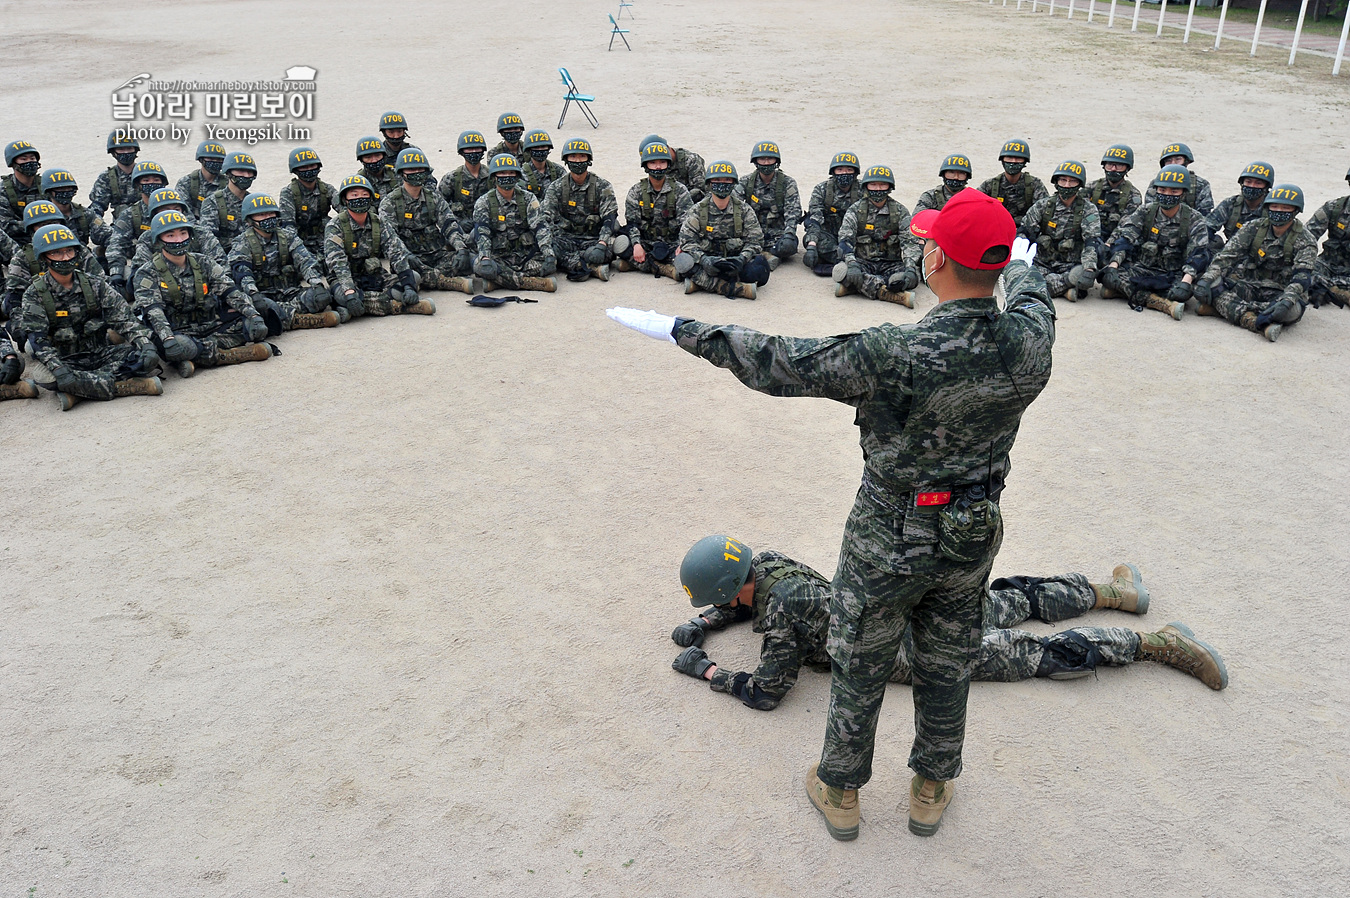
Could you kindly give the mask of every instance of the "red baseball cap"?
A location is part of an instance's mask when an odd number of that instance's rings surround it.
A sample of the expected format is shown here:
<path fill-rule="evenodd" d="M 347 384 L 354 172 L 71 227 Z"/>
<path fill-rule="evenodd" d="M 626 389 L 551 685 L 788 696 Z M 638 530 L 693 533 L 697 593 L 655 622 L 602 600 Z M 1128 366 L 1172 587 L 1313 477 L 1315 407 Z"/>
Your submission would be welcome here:
<path fill-rule="evenodd" d="M 910 232 L 921 238 L 934 240 L 947 256 L 959 264 L 972 269 L 997 270 L 1006 267 L 1008 257 L 997 263 L 980 262 L 986 251 L 996 247 L 1006 247 L 1010 252 L 1016 233 L 1016 225 L 1011 215 L 999 201 L 974 188 L 964 188 L 952 197 L 941 210 L 923 210 L 912 216 Z"/>

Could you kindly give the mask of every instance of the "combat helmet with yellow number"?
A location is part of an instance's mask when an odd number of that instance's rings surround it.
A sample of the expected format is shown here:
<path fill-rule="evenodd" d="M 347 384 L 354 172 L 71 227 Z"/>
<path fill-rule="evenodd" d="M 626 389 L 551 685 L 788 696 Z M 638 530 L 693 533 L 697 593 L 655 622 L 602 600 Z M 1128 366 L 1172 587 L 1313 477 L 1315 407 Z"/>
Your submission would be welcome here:
<path fill-rule="evenodd" d="M 1125 164 L 1127 172 L 1133 169 L 1135 162 L 1135 155 L 1131 146 L 1124 144 L 1113 144 L 1105 150 L 1100 161 L 1103 166 L 1108 163 Z"/>
<path fill-rule="evenodd" d="M 868 168 L 859 180 L 864 192 L 864 196 L 875 202 L 878 195 L 884 198 L 889 196 L 896 186 L 894 174 L 890 167 L 882 165 L 876 165 Z M 874 183 L 885 184 L 885 190 L 872 190 L 867 186 Z"/>
<path fill-rule="evenodd" d="M 54 168 L 46 171 L 41 175 L 40 192 L 54 201 L 68 206 L 73 200 L 78 188 L 78 183 L 73 173 L 68 170 L 60 168 Z"/>
<path fill-rule="evenodd" d="M 480 131 L 467 130 L 460 133 L 457 139 L 456 152 L 461 155 L 476 153 L 480 156 L 485 153 L 488 147 L 485 137 Z"/>
<path fill-rule="evenodd" d="M 504 112 L 498 117 L 496 131 L 509 143 L 515 143 L 519 141 L 524 131 L 523 119 L 515 112 Z"/>
<path fill-rule="evenodd" d="M 383 114 L 380 120 L 378 128 L 382 133 L 392 130 L 402 130 L 406 133 L 408 127 L 406 119 L 402 113 L 395 111 L 390 111 Z"/>
<path fill-rule="evenodd" d="M 52 223 L 64 224 L 66 220 L 64 215 L 54 203 L 46 198 L 28 202 L 23 211 L 22 220 L 24 228 L 30 233 L 34 233 L 42 227 Z"/>
<path fill-rule="evenodd" d="M 395 171 L 406 181 L 411 185 L 418 186 L 425 184 L 430 170 L 430 164 L 425 154 L 417 147 L 406 147 L 399 152 L 394 165 Z"/>
<path fill-rule="evenodd" d="M 259 192 L 247 194 L 241 203 L 241 216 L 246 219 L 258 215 L 266 213 L 273 213 L 280 214 L 279 206 L 273 197 L 267 194 Z"/>
<path fill-rule="evenodd" d="M 1086 183 L 1086 168 L 1082 162 L 1075 160 L 1065 160 L 1060 163 L 1051 175 L 1050 182 L 1058 190 L 1071 190 L 1075 192 L 1083 187 Z M 1079 182 L 1074 188 L 1063 187 L 1060 183 L 1061 178 L 1069 178 Z"/>
<path fill-rule="evenodd" d="M 158 213 L 152 219 L 149 232 L 149 238 L 152 244 L 160 239 L 162 235 L 170 231 L 181 228 L 195 232 L 196 225 L 184 212 L 173 210 L 166 210 Z"/>
<path fill-rule="evenodd" d="M 1181 165 L 1173 164 L 1162 167 L 1151 183 L 1151 187 L 1173 187 L 1180 188 L 1184 191 L 1191 189 L 1192 176 L 1188 168 Z"/>
<path fill-rule="evenodd" d="M 680 568 L 680 582 L 693 606 L 697 608 L 709 605 L 725 605 L 733 601 L 751 574 L 752 550 L 746 545 L 723 534 L 704 537 L 694 544 L 685 555 Z"/>
<path fill-rule="evenodd" d="M 1271 217 L 1274 223 L 1283 223 L 1275 219 L 1269 207 L 1273 205 L 1288 205 L 1294 207 L 1294 216 L 1304 211 L 1305 205 L 1304 193 L 1299 186 L 1289 183 L 1283 183 L 1273 187 L 1263 203 L 1267 211 L 1267 217 Z"/>
<path fill-rule="evenodd" d="M 496 155 L 488 162 L 488 175 L 493 178 L 500 174 L 514 174 L 518 176 L 523 174 L 522 166 L 512 154 L 503 152 Z"/>
<path fill-rule="evenodd" d="M 728 160 L 717 160 L 707 164 L 704 174 L 706 182 L 715 179 L 725 179 L 738 180 L 737 170 L 732 162 Z"/>
<path fill-rule="evenodd" d="M 546 131 L 536 130 L 525 135 L 522 144 L 522 150 L 537 158 L 546 158 L 549 150 L 554 149 L 551 137 Z M 541 157 L 534 151 L 543 150 L 543 156 Z"/>
<path fill-rule="evenodd" d="M 357 174 L 345 178 L 340 184 L 338 188 L 338 192 L 339 200 L 345 203 L 346 193 L 355 188 L 363 188 L 370 191 L 372 198 L 376 194 L 370 181 L 363 175 Z"/>
<path fill-rule="evenodd" d="M 168 176 L 162 167 L 157 162 L 143 160 L 136 163 L 132 170 L 131 181 L 134 187 L 143 195 L 147 196 L 160 187 L 167 186 L 169 182 Z M 150 178 L 163 178 L 162 184 L 156 181 L 154 186 L 150 186 L 143 183 Z"/>
<path fill-rule="evenodd" d="M 126 133 L 127 129 L 115 129 L 109 132 L 106 151 L 109 155 L 113 155 L 118 163 L 124 165 L 133 165 L 141 148 L 137 138 Z"/>
<path fill-rule="evenodd" d="M 760 158 L 772 158 L 777 162 L 781 163 L 782 159 L 779 147 L 775 142 L 769 141 L 760 141 L 754 145 L 751 152 L 750 159 L 751 163 L 757 165 L 756 160 Z"/>
<path fill-rule="evenodd" d="M 363 156 L 369 156 L 378 153 L 383 159 L 384 151 L 383 141 L 377 137 L 368 135 L 363 137 L 357 142 L 355 154 L 357 160 L 360 162 Z"/>
<path fill-rule="evenodd" d="M 1258 160 L 1250 163 L 1237 178 L 1243 197 L 1250 202 L 1263 199 L 1274 185 L 1274 168 L 1268 163 Z M 1262 181 L 1266 185 L 1262 188 L 1251 187 L 1242 183 L 1247 179 L 1254 179 Z"/>
<path fill-rule="evenodd" d="M 169 207 L 176 207 L 178 211 L 186 212 L 188 207 L 182 196 L 176 189 L 167 187 L 154 191 L 150 196 L 147 203 L 149 213 L 152 218 L 161 211 L 165 210 Z"/>
<path fill-rule="evenodd" d="M 322 162 L 320 156 L 313 148 L 306 146 L 294 148 L 288 158 L 288 170 L 301 180 L 309 184 L 318 179 L 319 172 L 322 168 Z"/>
<path fill-rule="evenodd" d="M 15 140 L 6 145 L 4 153 L 5 164 L 27 176 L 35 175 L 40 167 L 40 152 L 30 142 L 22 140 Z M 15 160 L 19 157 L 30 153 L 37 157 L 37 161 L 16 165 Z"/>
<path fill-rule="evenodd" d="M 973 171 L 968 155 L 958 153 L 946 156 L 941 163 L 938 174 L 940 178 L 946 178 L 946 172 L 952 171 L 965 173 L 968 179 L 973 176 Z"/>
<path fill-rule="evenodd" d="M 1166 160 L 1174 156 L 1182 156 L 1185 160 L 1185 166 L 1194 162 L 1194 156 L 1188 145 L 1183 143 L 1178 142 L 1169 144 L 1164 147 L 1160 154 L 1159 161 L 1159 165 L 1165 167 Z"/>
<path fill-rule="evenodd" d="M 1003 144 L 998 155 L 1001 161 L 1004 157 L 1011 157 L 1015 159 L 1019 159 L 1025 164 L 1031 161 L 1029 142 L 1024 139 L 1014 139 L 1008 141 Z"/>
<path fill-rule="evenodd" d="M 69 247 L 78 249 L 81 245 L 79 239 L 69 227 L 63 223 L 45 225 L 34 233 L 31 241 L 31 245 L 35 255 L 40 258 L 46 253 Z"/>
<path fill-rule="evenodd" d="M 663 160 L 668 162 L 670 167 L 675 165 L 675 156 L 667 144 L 659 140 L 654 140 L 643 145 L 640 152 L 640 165 L 645 171 L 648 163 L 657 160 Z"/>
<path fill-rule="evenodd" d="M 593 162 L 593 150 L 587 139 L 575 138 L 566 142 L 562 151 L 561 156 L 568 168 L 573 174 L 580 175 L 584 174 Z M 584 155 L 586 160 L 582 161 L 569 159 L 572 155 Z"/>
<path fill-rule="evenodd" d="M 858 156 L 854 153 L 847 151 L 841 151 L 832 157 L 828 170 L 831 175 L 835 175 L 838 168 L 853 168 L 855 175 L 862 170 Z"/>

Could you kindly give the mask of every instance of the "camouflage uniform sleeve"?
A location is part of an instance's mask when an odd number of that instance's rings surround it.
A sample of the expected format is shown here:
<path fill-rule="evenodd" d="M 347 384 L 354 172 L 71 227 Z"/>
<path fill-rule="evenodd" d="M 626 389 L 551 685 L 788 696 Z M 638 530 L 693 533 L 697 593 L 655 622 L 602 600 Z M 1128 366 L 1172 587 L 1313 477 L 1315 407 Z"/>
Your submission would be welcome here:
<path fill-rule="evenodd" d="M 381 234 L 382 249 L 390 264 L 391 271 L 395 274 L 400 274 L 410 269 L 409 252 L 394 228 L 384 228 Z"/>
<path fill-rule="evenodd" d="M 80 261 L 80 267 L 87 273 L 96 277 L 101 280 L 105 278 L 105 273 L 95 253 L 86 247 L 83 246 L 79 248 L 77 257 Z"/>
<path fill-rule="evenodd" d="M 743 260 L 748 261 L 763 251 L 764 236 L 762 227 L 755 212 L 748 204 L 742 201 L 744 208 L 744 243 L 740 256 Z"/>
<path fill-rule="evenodd" d="M 219 221 L 218 199 L 227 188 L 223 188 L 210 194 L 202 201 L 197 219 L 198 226 L 207 230 L 214 236 L 219 237 L 218 231 Z"/>
<path fill-rule="evenodd" d="M 912 215 L 906 206 L 902 203 L 897 202 L 900 213 L 897 223 L 900 232 L 901 260 L 906 267 L 917 268 L 921 262 L 923 242 L 910 231 Z"/>
<path fill-rule="evenodd" d="M 1226 224 L 1229 211 L 1235 200 L 1241 200 L 1240 196 L 1226 198 L 1218 203 L 1206 217 L 1206 225 L 1210 232 L 1222 243 L 1221 233 Z"/>
<path fill-rule="evenodd" d="M 1229 240 L 1208 265 L 1204 273 L 1208 277 L 1219 276 L 1226 277 L 1235 264 L 1247 255 L 1256 231 L 1256 228 L 1246 227 L 1241 229 Z"/>
<path fill-rule="evenodd" d="M 247 244 L 246 232 L 241 232 L 233 241 L 226 260 L 223 270 L 230 273 L 231 278 L 235 277 L 236 263 L 242 263 L 247 268 L 249 273 L 244 275 L 238 283 L 239 288 L 249 294 L 259 291 L 252 273 L 252 256 Z"/>
<path fill-rule="evenodd" d="M 1046 205 L 1052 201 L 1047 198 L 1034 202 L 1024 216 L 1018 227 L 1018 233 L 1028 240 L 1034 243 L 1040 237 L 1040 221 Z"/>
<path fill-rule="evenodd" d="M 326 223 L 324 238 L 324 252 L 326 267 L 335 285 L 345 291 L 355 289 L 355 284 L 350 269 L 343 234 L 338 224 L 338 217 L 334 216 Z"/>
<path fill-rule="evenodd" d="M 787 184 L 785 192 L 785 206 L 784 211 L 785 233 L 795 235 L 797 227 L 803 219 L 799 188 L 795 179 L 787 176 Z"/>
<path fill-rule="evenodd" d="M 626 232 L 633 243 L 642 243 L 640 202 L 643 182 L 639 181 L 631 187 L 626 196 L 624 214 Z"/>
<path fill-rule="evenodd" d="M 862 201 L 858 201 L 849 207 L 844 215 L 839 229 L 838 240 L 842 260 L 847 261 L 853 261 L 855 257 L 854 251 L 858 224 L 858 208 Z"/>
<path fill-rule="evenodd" d="M 110 178 L 106 168 L 97 178 L 89 192 L 89 198 L 88 207 L 97 217 L 101 218 L 112 204 L 112 196 Z"/>
<path fill-rule="evenodd" d="M 748 707 L 758 710 L 771 710 L 777 706 L 795 684 L 801 666 L 806 656 L 798 633 L 785 613 L 772 611 L 766 614 L 763 623 L 764 634 L 758 665 L 753 673 L 726 670 L 719 668 L 713 675 L 710 684 L 712 690 L 732 694 Z"/>
<path fill-rule="evenodd" d="M 1088 269 L 1095 270 L 1099 264 L 1099 248 L 1102 242 L 1100 216 L 1094 204 L 1084 197 L 1080 197 L 1079 202 L 1085 203 L 1085 210 L 1081 222 L 1083 246 L 1079 263 Z"/>
<path fill-rule="evenodd" d="M 1048 198 L 1049 194 L 1043 182 L 1039 179 L 1033 177 L 1034 186 L 1033 191 L 1033 202 Z"/>
<path fill-rule="evenodd" d="M 138 235 L 133 235 L 130 210 L 126 210 L 115 220 L 112 226 L 112 233 L 106 248 L 106 254 L 112 274 L 119 274 L 119 267 L 124 266 L 127 260 L 134 255 L 134 240 Z"/>
<path fill-rule="evenodd" d="M 684 174 L 684 179 L 687 183 L 687 187 L 691 192 L 698 191 L 706 195 L 706 188 L 705 171 L 706 163 L 701 155 L 691 150 L 686 150 L 686 162 Z"/>
<path fill-rule="evenodd" d="M 859 333 L 823 338 L 796 338 L 773 336 L 735 325 L 718 326 L 687 320 L 676 328 L 677 342 L 684 350 L 730 372 L 749 388 L 774 396 L 828 398 L 854 405 L 875 391 L 889 371 L 907 371 L 910 351 L 904 339 L 894 339 L 886 327 L 869 329 Z M 890 378 L 897 397 L 910 391 L 902 378 Z"/>
<path fill-rule="evenodd" d="M 279 217 L 283 224 L 295 227 L 295 204 L 289 183 L 279 191 L 277 198 L 279 213 Z"/>
<path fill-rule="evenodd" d="M 227 276 L 224 268 L 208 256 L 200 253 L 199 257 L 203 263 L 205 279 L 209 290 L 217 295 L 226 306 L 247 316 L 258 315 L 257 311 L 246 294 L 236 286 L 233 280 Z"/>
<path fill-rule="evenodd" d="M 916 214 L 920 211 L 937 208 L 935 198 L 935 189 L 930 189 L 921 194 L 916 203 L 914 210 Z"/>
<path fill-rule="evenodd" d="M 548 259 L 554 259 L 552 236 L 552 222 L 543 212 L 542 207 L 538 200 L 532 198 L 527 205 L 526 218 L 526 224 L 535 231 L 536 245 L 540 248 L 541 256 Z"/>
<path fill-rule="evenodd" d="M 699 219 L 695 208 L 691 208 L 690 212 L 685 218 L 681 226 L 679 237 L 680 250 L 688 255 L 696 265 L 700 263 L 705 254 L 702 242 L 703 236 L 700 232 Z"/>
<path fill-rule="evenodd" d="M 96 246 L 106 247 L 111 239 L 112 233 L 111 228 L 101 216 L 92 214 L 91 210 L 85 209 L 89 222 L 90 241 Z"/>
<path fill-rule="evenodd" d="M 376 214 L 386 231 L 396 229 L 399 224 L 395 217 L 393 198 L 393 193 L 386 193 L 382 195 L 377 208 Z"/>
<path fill-rule="evenodd" d="M 714 630 L 721 630 L 734 623 L 744 620 L 744 616 L 737 612 L 741 609 L 728 606 L 719 606 L 715 605 L 698 612 L 698 616 L 704 619 L 707 623 L 705 629 Z"/>
<path fill-rule="evenodd" d="M 91 279 L 97 297 L 103 309 L 105 321 L 123 337 L 126 342 L 139 346 L 151 345 L 151 331 L 132 311 L 126 300 L 103 279 L 100 277 Z"/>
<path fill-rule="evenodd" d="M 1213 211 L 1215 203 L 1213 198 L 1211 186 L 1209 182 L 1201 179 L 1197 181 L 1196 196 L 1196 203 L 1195 207 L 1202 215 L 1206 215 Z"/>
<path fill-rule="evenodd" d="M 818 241 L 820 230 L 824 225 L 824 211 L 825 183 L 823 182 L 814 187 L 809 200 L 807 213 L 804 225 L 806 243 Z"/>
<path fill-rule="evenodd" d="M 1340 205 L 1340 200 L 1334 199 L 1325 203 L 1311 216 L 1306 224 L 1305 228 L 1315 242 L 1321 239 L 1329 229 L 1333 212 L 1338 212 Z"/>
<path fill-rule="evenodd" d="M 135 278 L 133 309 L 145 322 L 155 336 L 162 341 L 173 336 L 173 332 L 163 308 L 163 302 L 158 274 L 152 269 L 142 269 Z"/>
<path fill-rule="evenodd" d="M 1302 304 L 1306 305 L 1309 301 L 1309 294 L 1318 253 L 1317 241 L 1304 227 L 1296 241 L 1290 282 L 1285 289 L 1286 293 L 1296 296 Z"/>
<path fill-rule="evenodd" d="M 1141 206 L 1123 217 L 1113 234 L 1113 243 L 1110 249 L 1112 256 L 1109 262 L 1119 265 L 1124 263 L 1129 252 L 1137 242 L 1141 233 L 1143 218 L 1143 207 Z"/>
<path fill-rule="evenodd" d="M 34 358 L 50 369 L 62 363 L 49 339 L 49 330 L 50 324 L 45 307 L 40 299 L 35 285 L 30 283 L 23 293 L 20 308 L 19 321 L 21 330 L 27 334 L 32 345 Z"/>
<path fill-rule="evenodd" d="M 425 188 L 423 193 L 430 207 L 437 223 L 437 228 L 447 243 L 453 244 L 455 238 L 459 232 L 459 222 L 451 212 L 449 206 L 434 188 Z"/>
<path fill-rule="evenodd" d="M 282 240 L 286 240 L 293 262 L 299 273 L 301 279 L 312 284 L 318 283 L 322 276 L 314 256 L 305 245 L 293 227 L 278 228 L 278 237 Z"/>
<path fill-rule="evenodd" d="M 197 232 L 203 255 L 207 256 L 218 264 L 225 266 L 228 254 L 216 235 L 207 229 L 201 228 Z"/>
<path fill-rule="evenodd" d="M 1005 313 L 1025 318 L 1027 328 L 1034 334 L 1033 344 L 1047 346 L 1053 342 L 1056 313 L 1043 274 L 1032 266 L 1020 261 L 1015 261 L 1006 266 L 1002 277 L 1006 298 Z"/>
<path fill-rule="evenodd" d="M 1210 236 L 1209 230 L 1202 215 L 1196 214 L 1191 219 L 1186 251 L 1186 262 L 1183 268 L 1183 273 L 1191 276 L 1193 280 L 1198 279 L 1209 263 L 1211 256 L 1209 240 Z"/>
<path fill-rule="evenodd" d="M 137 269 L 151 260 L 152 252 L 151 244 L 148 238 L 148 231 L 136 240 L 134 252 L 129 267 L 132 270 Z M 110 269 L 112 266 L 110 258 Z"/>
<path fill-rule="evenodd" d="M 489 220 L 490 212 L 488 195 L 485 194 L 476 201 L 473 210 L 473 230 L 477 254 L 483 258 L 493 258 L 490 224 Z"/>
<path fill-rule="evenodd" d="M 601 240 L 607 242 L 618 232 L 618 209 L 616 195 L 610 182 L 600 178 L 600 190 L 599 213 L 601 220 L 601 226 L 599 234 Z"/>

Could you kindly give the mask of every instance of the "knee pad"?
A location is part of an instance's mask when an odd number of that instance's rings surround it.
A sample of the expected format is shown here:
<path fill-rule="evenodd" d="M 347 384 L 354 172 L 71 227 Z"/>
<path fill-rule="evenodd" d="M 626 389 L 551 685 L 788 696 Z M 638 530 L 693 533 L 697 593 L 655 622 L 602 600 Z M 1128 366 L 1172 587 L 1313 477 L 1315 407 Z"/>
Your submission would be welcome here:
<path fill-rule="evenodd" d="M 794 234 L 783 234 L 776 242 L 773 251 L 774 255 L 784 258 L 790 257 L 796 253 L 798 248 L 798 237 Z"/>
<path fill-rule="evenodd" d="M 1035 676 L 1053 679 L 1070 679 L 1086 676 L 1094 671 L 1100 660 L 1100 650 L 1077 631 L 1069 630 L 1047 638 L 1044 642 L 1044 651 Z"/>
<path fill-rule="evenodd" d="M 674 256 L 674 266 L 677 272 L 682 276 L 690 273 L 696 265 L 689 253 L 680 253 Z"/>

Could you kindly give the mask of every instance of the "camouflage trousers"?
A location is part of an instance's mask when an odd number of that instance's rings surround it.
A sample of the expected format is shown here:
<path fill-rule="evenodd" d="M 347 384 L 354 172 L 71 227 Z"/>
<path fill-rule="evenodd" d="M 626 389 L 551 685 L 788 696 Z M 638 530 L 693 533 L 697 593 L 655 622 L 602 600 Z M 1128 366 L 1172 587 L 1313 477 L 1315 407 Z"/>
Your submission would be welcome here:
<path fill-rule="evenodd" d="M 115 382 L 130 378 L 150 376 L 155 373 L 154 369 L 148 370 L 141 367 L 139 350 L 127 344 L 115 345 L 109 344 L 101 349 L 65 356 L 61 361 L 69 368 L 74 382 L 62 391 L 82 398 L 98 400 L 110 400 L 116 397 Z"/>
<path fill-rule="evenodd" d="M 995 580 L 987 591 L 983 608 L 983 635 L 971 679 L 978 681 L 1016 681 L 1034 678 L 1040 673 L 1047 645 L 1068 638 L 1063 634 L 1045 637 L 1013 628 L 1029 619 L 1052 623 L 1079 616 L 1095 606 L 1096 596 L 1085 576 L 1076 573 L 1047 578 L 1015 577 Z M 1133 662 L 1139 643 L 1138 634 L 1127 628 L 1076 628 L 1070 632 L 1075 633 L 1097 648 L 1102 662 L 1115 667 Z M 912 641 L 908 634 L 902 643 L 892 681 L 909 684 Z"/>
<path fill-rule="evenodd" d="M 733 295 L 738 283 L 737 281 L 710 275 L 700 267 L 696 267 L 685 275 L 686 280 L 690 280 L 701 290 L 729 297 Z"/>
<path fill-rule="evenodd" d="M 783 231 L 775 233 L 770 233 L 766 230 L 764 234 L 763 244 L 766 254 L 772 254 L 783 260 L 790 258 L 798 252 L 799 242 L 794 228 L 792 232 Z"/>
<path fill-rule="evenodd" d="M 1314 271 L 1315 275 L 1313 292 L 1315 296 L 1320 296 L 1321 301 L 1330 301 L 1342 306 L 1350 300 L 1350 270 L 1328 264 L 1326 260 L 1319 258 L 1315 265 Z"/>
<path fill-rule="evenodd" d="M 599 237 L 565 234 L 554 234 L 553 239 L 554 254 L 557 261 L 557 269 L 564 272 L 577 272 L 586 270 L 590 264 L 606 264 L 613 259 L 612 248 L 608 243 L 604 244 L 605 259 L 603 263 L 588 263 L 582 259 L 582 253 L 599 244 Z"/>
<path fill-rule="evenodd" d="M 229 313 L 225 319 L 173 327 L 173 334 L 191 337 L 198 344 L 200 351 L 198 356 L 192 360 L 196 367 L 213 367 L 219 364 L 219 355 L 221 351 L 235 348 L 245 345 L 248 341 L 243 332 L 243 317 L 235 313 Z"/>
<path fill-rule="evenodd" d="M 880 290 L 886 286 L 890 275 L 905 271 L 906 265 L 902 260 L 881 260 L 869 261 L 855 258 L 855 263 L 863 272 L 860 277 L 851 272 L 845 277 L 844 284 L 869 299 L 877 299 Z"/>
<path fill-rule="evenodd" d="M 1171 271 L 1136 264 L 1122 266 L 1117 270 L 1116 283 L 1112 284 L 1109 273 L 1103 274 L 1103 284 L 1123 293 L 1131 306 L 1135 308 L 1141 308 L 1150 292 L 1164 297 L 1177 282 L 1181 280 L 1185 273 L 1182 269 Z"/>
<path fill-rule="evenodd" d="M 807 241 L 814 239 L 816 241 L 817 267 L 824 265 L 832 266 L 841 260 L 838 251 L 838 242 L 836 236 L 827 233 L 807 234 Z M 808 260 L 803 255 L 803 264 Z"/>
<path fill-rule="evenodd" d="M 494 256 L 501 268 L 501 274 L 491 282 L 500 287 L 511 289 L 524 289 L 521 281 L 525 278 L 541 278 L 553 275 L 557 269 L 557 265 L 545 264 L 543 257 L 535 253 L 529 254 L 512 254 L 500 257 Z"/>
<path fill-rule="evenodd" d="M 1230 322 L 1241 326 L 1243 317 L 1247 312 L 1259 314 L 1280 298 L 1284 291 L 1284 287 L 1270 282 L 1243 282 L 1229 283 L 1225 277 L 1225 290 L 1213 299 L 1213 305 L 1216 311 Z"/>
<path fill-rule="evenodd" d="M 1073 286 L 1068 277 L 1069 272 L 1078 266 L 1078 262 L 1044 261 L 1039 257 L 1034 260 L 1034 268 L 1044 276 L 1049 294 L 1053 298 L 1065 296 Z"/>
<path fill-rule="evenodd" d="M 459 260 L 453 252 L 443 249 L 435 251 L 418 253 L 409 252 L 409 263 L 411 268 L 418 273 L 421 279 L 419 289 L 439 290 L 450 289 L 447 283 L 450 279 L 459 276 L 458 267 Z"/>
<path fill-rule="evenodd" d="M 327 310 L 332 303 L 332 296 L 329 290 L 321 284 L 305 288 L 297 287 L 288 288 L 279 294 L 273 293 L 267 294 L 277 305 L 281 312 L 280 326 L 282 330 L 292 330 L 295 315 L 303 313 L 321 313 Z M 277 323 L 271 320 L 267 313 L 262 313 L 269 326 L 269 333 L 273 332 Z"/>
<path fill-rule="evenodd" d="M 988 575 L 1002 538 L 1001 531 L 984 559 L 964 565 L 938 557 L 935 550 L 907 553 L 913 574 L 901 575 L 877 568 L 857 555 L 848 530 L 832 586 L 830 631 L 827 645 L 832 662 L 831 694 L 824 745 L 818 775 L 825 784 L 844 789 L 859 789 L 871 779 L 877 724 L 887 682 L 893 673 L 905 633 L 912 630 L 912 650 L 909 657 L 915 718 L 915 735 L 908 766 L 927 778 L 945 781 L 960 775 L 970 675 L 980 647 L 984 596 Z"/>

